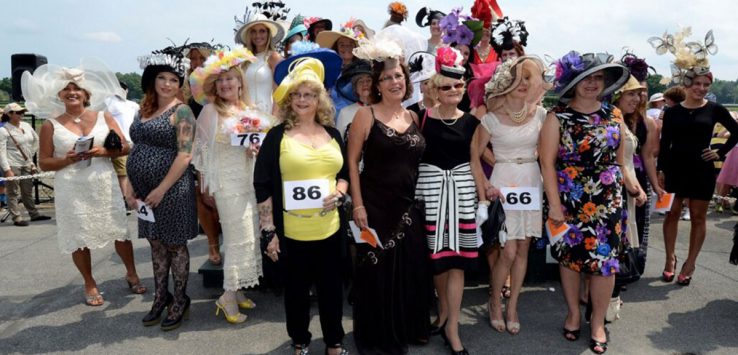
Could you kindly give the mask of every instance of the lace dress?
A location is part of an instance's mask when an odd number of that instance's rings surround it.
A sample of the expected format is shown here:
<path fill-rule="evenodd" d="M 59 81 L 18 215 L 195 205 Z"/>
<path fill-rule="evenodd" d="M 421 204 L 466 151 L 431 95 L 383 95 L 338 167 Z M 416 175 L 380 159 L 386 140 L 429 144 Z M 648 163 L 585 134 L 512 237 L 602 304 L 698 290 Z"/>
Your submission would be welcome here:
<path fill-rule="evenodd" d="M 89 167 L 81 167 L 76 164 L 70 165 L 56 172 L 54 180 L 57 232 L 59 247 L 62 253 L 69 254 L 81 248 L 97 249 L 106 246 L 111 240 L 129 240 L 126 218 L 126 213 L 120 188 L 110 158 L 102 157 L 94 157 Z M 53 141 L 55 158 L 64 158 L 67 152 L 72 149 L 79 136 L 69 130 L 54 119 L 49 119 L 54 128 Z M 109 131 L 103 112 L 99 112 L 95 125 L 88 136 L 94 136 L 94 146 L 101 146 Z"/>
<path fill-rule="evenodd" d="M 130 135 L 134 145 L 130 153 L 127 163 L 127 170 L 130 182 L 138 198 L 142 200 L 161 183 L 171 167 L 178 153 L 176 128 L 170 122 L 170 116 L 174 114 L 180 105 L 176 105 L 158 116 L 142 122 L 140 116 L 136 115 L 130 129 Z M 155 223 L 138 219 L 139 237 L 154 240 L 158 240 L 165 244 L 172 245 L 186 245 L 188 240 L 197 236 L 198 231 L 195 196 L 194 176 L 190 166 L 169 189 L 164 195 L 159 205 L 153 209 Z"/>
<path fill-rule="evenodd" d="M 263 275 L 262 271 L 260 247 L 257 239 L 260 234 L 258 228 L 258 218 L 255 193 L 253 182 L 254 159 L 247 155 L 245 147 L 230 146 L 230 137 L 223 132 L 223 121 L 210 104 L 204 108 L 198 122 L 193 163 L 205 178 L 203 184 L 215 198 L 223 234 L 224 262 L 223 270 L 224 274 L 223 290 L 232 291 L 257 285 L 259 277 Z"/>
<path fill-rule="evenodd" d="M 249 64 L 245 73 L 246 83 L 248 83 L 248 91 L 251 104 L 261 111 L 267 113 L 271 113 L 273 104 L 272 94 L 273 90 L 273 73 L 268 61 L 271 51 L 266 51 L 255 55 L 258 60 L 253 63 Z"/>
<path fill-rule="evenodd" d="M 537 148 L 539 133 L 546 115 L 546 110 L 542 107 L 538 107 L 533 118 L 523 125 L 513 126 L 501 123 L 498 117 L 492 112 L 487 113 L 481 120 L 482 125 L 490 135 L 496 162 L 495 166 L 490 177 L 490 183 L 496 187 L 533 187 L 539 189 L 542 196 L 542 181 L 540 169 L 537 160 Z M 542 214 L 540 210 L 513 211 L 508 209 L 505 213 L 508 234 L 507 239 L 512 240 L 522 240 L 528 237 L 540 238 L 542 229 Z"/>
<path fill-rule="evenodd" d="M 625 144 L 623 173 L 628 175 L 633 181 L 637 181 L 636 172 L 634 164 L 634 154 L 638 145 L 638 139 L 631 131 L 626 129 L 623 135 L 623 143 Z M 639 248 L 639 240 L 637 232 L 638 231 L 635 212 L 636 208 L 635 197 L 630 196 L 624 188 L 624 194 L 628 194 L 627 201 L 627 214 L 625 218 L 626 222 L 625 226 L 626 226 L 624 234 L 627 238 L 627 240 L 633 248 Z"/>

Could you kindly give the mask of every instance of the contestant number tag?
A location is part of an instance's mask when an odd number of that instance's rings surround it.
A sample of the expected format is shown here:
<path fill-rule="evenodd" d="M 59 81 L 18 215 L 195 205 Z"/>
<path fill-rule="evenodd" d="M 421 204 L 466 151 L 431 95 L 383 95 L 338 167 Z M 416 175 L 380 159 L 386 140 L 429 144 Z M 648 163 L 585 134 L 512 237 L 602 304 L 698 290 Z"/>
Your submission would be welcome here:
<path fill-rule="evenodd" d="M 150 222 L 155 222 L 154 214 L 152 208 L 149 206 L 144 202 L 140 200 L 137 200 L 137 215 L 139 219 Z"/>
<path fill-rule="evenodd" d="M 237 133 L 231 134 L 231 146 L 243 146 L 248 147 L 250 144 L 261 145 L 262 142 L 266 135 L 266 133 L 260 132 L 248 132 L 250 133 L 235 134 Z"/>
<path fill-rule="evenodd" d="M 540 190 L 536 187 L 502 187 L 500 190 L 504 197 L 505 201 L 502 208 L 507 211 L 520 210 L 528 210 L 537 211 L 541 209 Z"/>
<path fill-rule="evenodd" d="M 312 180 L 284 181 L 284 187 L 285 209 L 290 210 L 321 208 L 323 207 L 323 200 L 329 193 L 329 184 L 327 179 L 314 179 Z"/>

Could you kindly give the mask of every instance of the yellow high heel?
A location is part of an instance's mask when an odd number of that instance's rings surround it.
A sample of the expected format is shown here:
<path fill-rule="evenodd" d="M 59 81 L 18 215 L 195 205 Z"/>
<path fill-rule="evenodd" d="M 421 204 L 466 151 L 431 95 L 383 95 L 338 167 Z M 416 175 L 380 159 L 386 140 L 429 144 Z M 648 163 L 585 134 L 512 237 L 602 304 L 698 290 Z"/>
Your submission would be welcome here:
<path fill-rule="evenodd" d="M 237 311 L 236 314 L 230 315 L 227 310 L 225 306 L 229 304 L 235 304 L 235 302 L 228 302 L 224 305 L 220 303 L 220 298 L 215 303 L 216 307 L 216 311 L 215 315 L 218 316 L 221 310 L 222 310 L 227 321 L 232 324 L 237 324 L 245 322 L 247 320 L 247 316 Z"/>
<path fill-rule="evenodd" d="M 251 299 L 247 298 L 244 296 L 245 297 L 244 301 L 238 303 L 239 308 L 245 309 L 248 310 L 253 309 L 257 306 L 256 305 Z"/>

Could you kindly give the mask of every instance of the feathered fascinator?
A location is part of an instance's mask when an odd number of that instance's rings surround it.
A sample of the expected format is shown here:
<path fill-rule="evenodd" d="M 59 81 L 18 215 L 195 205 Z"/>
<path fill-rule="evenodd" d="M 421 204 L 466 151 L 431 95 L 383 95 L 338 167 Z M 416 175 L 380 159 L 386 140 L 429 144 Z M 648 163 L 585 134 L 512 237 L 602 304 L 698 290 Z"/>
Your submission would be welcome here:
<path fill-rule="evenodd" d="M 115 95 L 123 97 L 124 93 L 115 75 L 99 58 L 82 58 L 79 66 L 75 68 L 68 68 L 52 64 L 45 64 L 37 68 L 32 75 L 29 71 L 22 72 L 21 81 L 21 88 L 27 110 L 33 114 L 45 118 L 56 117 L 65 111 L 64 105 L 58 97 L 58 93 L 71 82 L 90 93 L 90 110 L 105 110 L 105 99 Z"/>
<path fill-rule="evenodd" d="M 184 53 L 185 57 L 189 58 L 189 56 L 192 50 L 198 50 L 204 57 L 208 57 L 212 52 L 223 49 L 228 47 L 221 44 L 213 44 L 211 39 L 211 42 L 197 42 L 186 44 L 184 46 Z"/>
<path fill-rule="evenodd" d="M 509 50 L 514 48 L 515 41 L 524 47 L 527 45 L 527 39 L 529 34 L 525 26 L 524 21 L 518 20 L 511 20 L 507 17 L 504 17 L 497 22 L 492 29 L 491 34 L 491 43 L 495 52 L 500 53 L 504 50 Z"/>
<path fill-rule="evenodd" d="M 418 83 L 429 79 L 436 73 L 435 66 L 435 56 L 424 51 L 414 52 L 409 58 L 408 63 L 408 70 L 410 74 L 411 83 Z"/>
<path fill-rule="evenodd" d="M 442 38 L 443 43 L 448 44 L 456 43 L 469 46 L 473 46 L 478 42 L 481 37 L 482 25 L 482 21 L 476 21 L 467 15 L 461 15 L 462 8 L 460 7 L 452 10 L 449 14 L 442 18 L 439 24 L 444 34 Z"/>
<path fill-rule="evenodd" d="M 621 58 L 620 62 L 629 69 L 630 73 L 639 82 L 645 81 L 649 75 L 649 69 L 655 72 L 655 70 L 653 67 L 649 66 L 645 59 L 639 58 L 634 54 L 630 52 L 626 52 L 626 54 Z"/>
<path fill-rule="evenodd" d="M 415 19 L 416 23 L 419 27 L 426 27 L 430 25 L 433 20 L 437 19 L 439 20 L 445 16 L 446 14 L 440 11 L 434 10 L 429 7 L 422 7 L 418 12 Z"/>
<path fill-rule="evenodd" d="M 672 35 L 666 32 L 660 37 L 652 37 L 648 39 L 649 44 L 655 49 L 658 55 L 662 55 L 668 52 L 675 56 L 671 66 L 672 76 L 671 83 L 679 85 L 680 84 L 687 87 L 691 85 L 694 78 L 699 75 L 707 75 L 712 80 L 709 61 L 707 56 L 717 54 L 718 48 L 715 42 L 712 30 L 708 31 L 705 37 L 704 43 L 692 41 L 686 42 L 687 38 L 692 35 L 691 27 L 686 27 Z"/>
<path fill-rule="evenodd" d="M 175 74 L 179 78 L 180 88 L 184 83 L 184 79 L 190 64 L 190 60 L 184 56 L 186 44 L 181 46 L 173 45 L 160 50 L 153 51 L 150 55 L 138 57 L 140 68 L 144 70 L 141 84 L 144 91 L 151 87 L 157 74 L 161 72 L 169 72 Z"/>
<path fill-rule="evenodd" d="M 457 49 L 449 47 L 438 47 L 436 54 L 436 59 L 435 68 L 437 73 L 444 76 L 455 79 L 461 79 L 465 73 L 465 69 L 462 64 L 463 56 Z"/>
<path fill-rule="evenodd" d="M 261 1 L 252 2 L 251 7 L 246 7 L 244 14 L 241 18 L 234 16 L 235 24 L 234 30 L 235 36 L 235 42 L 245 45 L 250 45 L 249 30 L 253 25 L 262 24 L 268 28 L 272 36 L 272 43 L 277 43 L 281 41 L 285 34 L 285 29 L 279 22 L 286 22 L 287 16 L 290 11 L 281 0 Z"/>
<path fill-rule="evenodd" d="M 401 22 L 406 20 L 408 15 L 408 10 L 404 3 L 400 2 L 393 2 L 388 5 L 388 12 L 392 19 L 401 19 L 401 21 L 395 21 L 397 22 Z"/>
<path fill-rule="evenodd" d="M 474 18 L 483 22 L 483 28 L 490 28 L 492 22 L 495 22 L 503 16 L 503 13 L 496 0 L 475 0 L 474 4 L 471 9 L 471 13 Z"/>
<path fill-rule="evenodd" d="M 389 59 L 398 59 L 403 56 L 403 50 L 397 42 L 385 39 L 380 36 L 376 36 L 372 39 L 363 39 L 359 40 L 359 46 L 353 49 L 353 53 L 357 58 L 372 61 L 382 62 Z"/>
<path fill-rule="evenodd" d="M 216 76 L 231 69 L 233 67 L 241 65 L 247 62 L 255 62 L 256 58 L 251 51 L 243 47 L 237 47 L 230 51 L 222 50 L 218 50 L 206 59 L 202 67 L 196 68 L 191 74 L 189 79 L 192 96 L 197 102 L 204 105 L 211 100 L 207 96 L 210 92 L 215 82 L 207 79 L 212 76 Z"/>

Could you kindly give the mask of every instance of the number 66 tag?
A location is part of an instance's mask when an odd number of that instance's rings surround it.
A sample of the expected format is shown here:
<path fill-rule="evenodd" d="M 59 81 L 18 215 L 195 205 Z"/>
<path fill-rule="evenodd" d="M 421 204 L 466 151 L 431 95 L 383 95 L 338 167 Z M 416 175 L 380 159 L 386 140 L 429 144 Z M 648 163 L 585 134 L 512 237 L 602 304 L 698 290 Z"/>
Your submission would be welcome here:
<path fill-rule="evenodd" d="M 504 197 L 505 201 L 502 208 L 506 211 L 519 210 L 528 210 L 537 211 L 541 209 L 540 189 L 536 187 L 501 187 L 500 190 Z"/>
<path fill-rule="evenodd" d="M 154 223 L 155 221 L 153 210 L 144 202 L 140 200 L 136 200 L 137 202 L 137 209 L 136 211 L 139 219 L 150 222 Z"/>
<path fill-rule="evenodd" d="M 323 200 L 329 193 L 329 183 L 327 179 L 314 179 L 312 180 L 286 181 L 283 182 L 285 205 L 285 209 L 289 211 L 291 210 L 323 208 Z"/>

